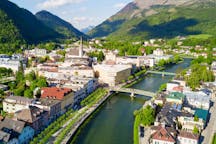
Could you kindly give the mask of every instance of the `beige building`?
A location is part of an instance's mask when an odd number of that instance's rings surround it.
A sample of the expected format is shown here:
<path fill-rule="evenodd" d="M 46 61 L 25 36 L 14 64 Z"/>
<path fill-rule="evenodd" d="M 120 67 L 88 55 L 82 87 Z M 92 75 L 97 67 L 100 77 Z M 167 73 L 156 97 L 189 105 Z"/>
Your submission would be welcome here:
<path fill-rule="evenodd" d="M 3 110 L 6 112 L 10 113 L 14 113 L 21 110 L 28 108 L 30 104 L 31 105 L 32 104 L 34 100 L 32 99 L 27 98 L 19 96 L 11 96 L 7 97 L 5 100 L 4 98 L 3 105 Z"/>
<path fill-rule="evenodd" d="M 99 82 L 105 83 L 109 85 L 110 86 L 114 86 L 120 83 L 121 82 L 123 81 L 121 80 L 126 80 L 131 74 L 131 65 L 112 65 L 100 64 L 102 65 L 97 65 L 93 66 L 94 71 L 96 76 L 99 77 Z"/>
<path fill-rule="evenodd" d="M 205 123 L 202 119 L 198 119 L 198 121 L 196 121 L 195 122 L 194 117 L 188 117 L 180 116 L 179 118 L 178 116 L 178 121 L 182 126 L 182 130 L 183 130 L 187 131 L 192 132 L 195 126 L 200 130 L 198 131 L 202 131 L 204 129 Z"/>

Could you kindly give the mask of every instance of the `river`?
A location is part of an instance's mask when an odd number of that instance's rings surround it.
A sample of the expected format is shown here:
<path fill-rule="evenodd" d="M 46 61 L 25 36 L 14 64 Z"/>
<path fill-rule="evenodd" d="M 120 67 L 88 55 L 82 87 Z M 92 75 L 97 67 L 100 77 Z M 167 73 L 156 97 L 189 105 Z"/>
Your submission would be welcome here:
<path fill-rule="evenodd" d="M 120 93 L 119 94 L 115 94 L 112 98 L 107 101 L 93 117 L 80 131 L 73 144 L 133 144 L 133 123 L 134 119 L 133 114 L 134 110 L 141 108 L 147 98 L 139 96 L 133 100 L 126 94 Z M 147 75 L 143 80 L 136 84 L 131 87 L 144 90 L 155 92 L 159 89 L 160 85 L 169 81 L 173 76 L 167 76 L 163 77 L 160 75 Z M 165 71 L 171 72 L 175 72 L 179 69 L 187 68 L 190 64 L 191 59 L 186 59 L 181 63 L 176 65 L 168 66 Z"/>

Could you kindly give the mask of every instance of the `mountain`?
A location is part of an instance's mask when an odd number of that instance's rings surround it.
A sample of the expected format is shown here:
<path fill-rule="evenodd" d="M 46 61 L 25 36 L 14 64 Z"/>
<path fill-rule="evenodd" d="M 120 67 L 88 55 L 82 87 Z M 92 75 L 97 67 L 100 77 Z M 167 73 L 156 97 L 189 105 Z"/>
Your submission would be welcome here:
<path fill-rule="evenodd" d="M 116 14 L 112 16 L 101 24 L 97 26 L 87 34 L 92 37 L 102 37 L 106 36 L 113 39 L 135 40 L 155 38 L 172 38 L 179 35 L 184 35 L 205 34 L 216 35 L 216 18 L 214 13 L 216 10 L 216 0 L 160 0 L 135 0 L 127 5 L 121 10 Z"/>
<path fill-rule="evenodd" d="M 0 5 L 1 19 L 5 19 L 0 21 L 0 33 L 1 37 L 6 37 L 7 39 L 8 40 L 3 40 L 5 44 L 6 43 L 13 42 L 13 38 L 21 41 L 25 40 L 28 43 L 35 43 L 52 39 L 54 39 L 62 37 L 61 34 L 58 33 L 52 29 L 46 26 L 35 17 L 32 13 L 25 9 L 19 7 L 13 3 L 7 0 L 0 0 Z M 12 37 L 13 33 L 15 33 L 15 38 Z"/>
<path fill-rule="evenodd" d="M 38 17 L 36 18 L 45 24 L 45 25 L 63 35 L 64 35 L 65 38 L 69 38 L 76 37 L 85 36 L 84 34 L 75 28 L 69 23 L 60 18 L 55 15 L 51 14 L 50 12 L 46 11 L 45 12 L 44 10 L 39 12 L 34 16 Z"/>
<path fill-rule="evenodd" d="M 94 26 L 88 26 L 88 27 L 81 29 L 81 33 L 82 32 L 86 34 L 94 28 L 96 27 Z"/>

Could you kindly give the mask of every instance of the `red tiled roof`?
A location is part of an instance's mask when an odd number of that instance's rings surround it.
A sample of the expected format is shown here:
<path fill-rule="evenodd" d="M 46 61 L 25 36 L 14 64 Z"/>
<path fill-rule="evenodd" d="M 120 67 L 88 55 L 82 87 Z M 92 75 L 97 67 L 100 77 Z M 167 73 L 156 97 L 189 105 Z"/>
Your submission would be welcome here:
<path fill-rule="evenodd" d="M 171 142 L 176 142 L 175 139 L 172 135 L 166 128 L 162 127 L 159 127 L 161 128 L 152 135 L 152 139 L 164 141 Z"/>
<path fill-rule="evenodd" d="M 176 91 L 183 91 L 183 87 L 181 86 L 176 86 L 178 87 L 174 87 L 173 90 Z"/>
<path fill-rule="evenodd" d="M 190 132 L 184 131 L 180 131 L 179 135 L 178 136 L 178 137 L 182 137 L 190 139 L 199 140 L 199 135 L 198 134 L 194 134 Z"/>
<path fill-rule="evenodd" d="M 68 88 L 64 88 L 50 87 L 45 87 L 47 88 L 42 88 L 41 91 L 41 98 L 48 98 L 60 100 L 63 100 L 64 96 L 65 96 L 71 92 L 72 92 L 72 90 Z"/>

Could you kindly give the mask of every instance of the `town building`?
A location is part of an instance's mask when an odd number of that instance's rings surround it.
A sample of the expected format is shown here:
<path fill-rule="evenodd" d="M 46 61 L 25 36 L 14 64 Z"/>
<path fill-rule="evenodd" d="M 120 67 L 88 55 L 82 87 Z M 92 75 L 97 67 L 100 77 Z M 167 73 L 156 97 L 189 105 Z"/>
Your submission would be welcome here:
<path fill-rule="evenodd" d="M 8 118 L 5 118 L 4 120 L 0 122 L 0 142 L 4 143 L 15 144 L 24 144 L 29 143 L 32 138 L 33 140 L 33 137 L 35 133 L 34 129 L 29 126 L 26 126 L 25 122 L 13 120 Z"/>
<path fill-rule="evenodd" d="M 68 110 L 68 109 L 72 107 L 74 100 L 74 91 L 73 93 L 72 89 L 66 88 L 48 87 L 44 88 L 42 88 L 41 91 L 41 98 L 45 98 L 53 100 L 60 100 L 61 102 L 61 112 L 63 113 Z"/>
<path fill-rule="evenodd" d="M 58 72 L 64 74 L 68 76 L 74 76 L 85 77 L 89 77 L 93 78 L 95 76 L 94 71 L 92 68 L 92 67 L 81 65 L 74 66 L 68 65 L 61 65 L 60 67 L 59 65 Z"/>
<path fill-rule="evenodd" d="M 182 104 L 184 102 L 185 96 L 184 94 L 177 92 L 172 92 L 166 97 L 166 101 L 171 103 Z"/>
<path fill-rule="evenodd" d="M 210 106 L 210 101 L 211 95 L 208 95 L 201 91 L 196 92 L 190 91 L 184 91 L 184 93 L 186 96 L 186 103 L 190 106 L 197 108 L 200 108 L 208 110 Z"/>
<path fill-rule="evenodd" d="M 48 123 L 50 123 L 57 119 L 61 114 L 61 102 L 60 100 L 50 99 L 44 98 L 40 98 L 40 99 L 36 101 L 33 105 L 34 106 L 35 106 L 43 110 L 48 112 Z"/>
<path fill-rule="evenodd" d="M 167 85 L 166 90 L 169 92 L 173 92 L 174 90 L 173 89 L 181 85 L 177 82 L 168 82 Z"/>
<path fill-rule="evenodd" d="M 213 63 L 212 61 L 211 69 L 216 77 L 216 61 L 214 61 Z"/>
<path fill-rule="evenodd" d="M 170 127 L 166 127 L 165 125 L 161 125 L 159 126 L 155 126 L 151 128 L 151 132 L 150 143 L 153 144 L 175 144 L 176 142 L 177 131 L 174 128 Z"/>
<path fill-rule="evenodd" d="M 177 144 L 199 144 L 199 136 L 200 135 L 196 134 L 190 132 L 184 131 L 180 131 L 177 138 Z"/>
<path fill-rule="evenodd" d="M 25 50 L 24 54 L 26 55 L 24 56 L 31 57 L 43 57 L 47 55 L 47 50 L 45 49 L 35 48 L 31 50 Z"/>
<path fill-rule="evenodd" d="M 6 98 L 3 101 L 3 110 L 6 112 L 10 113 L 14 113 L 21 110 L 28 108 L 34 101 L 35 100 L 19 96 L 10 96 Z"/>
<path fill-rule="evenodd" d="M 120 83 L 124 80 L 126 80 L 131 74 L 131 65 L 113 65 L 101 64 L 99 65 L 94 65 L 93 68 L 95 72 L 96 77 L 100 78 L 99 79 L 99 82 L 107 84 L 110 86 L 115 86 Z"/>
<path fill-rule="evenodd" d="M 15 115 L 16 120 L 25 122 L 27 126 L 28 125 L 31 126 L 35 131 L 35 133 L 38 133 L 45 128 L 48 124 L 48 112 L 41 109 L 37 107 L 33 106 L 29 106 L 29 108 L 21 110 L 16 112 Z"/>
<path fill-rule="evenodd" d="M 197 127 L 198 128 L 200 132 L 204 129 L 205 125 L 205 121 L 203 119 L 199 118 L 198 119 L 197 121 L 193 119 L 195 118 L 193 117 L 179 116 L 178 118 L 178 122 L 181 124 L 182 128 L 182 130 L 190 132 L 193 132 L 194 127 Z"/>

